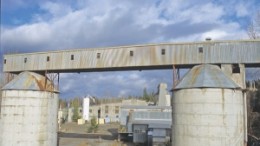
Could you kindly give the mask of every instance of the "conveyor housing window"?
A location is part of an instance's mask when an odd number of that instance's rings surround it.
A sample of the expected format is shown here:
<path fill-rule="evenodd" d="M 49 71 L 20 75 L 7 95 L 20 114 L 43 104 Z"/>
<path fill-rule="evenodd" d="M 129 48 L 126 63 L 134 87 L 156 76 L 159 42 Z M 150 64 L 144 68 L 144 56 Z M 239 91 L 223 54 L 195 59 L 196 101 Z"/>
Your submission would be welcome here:
<path fill-rule="evenodd" d="M 165 49 L 162 49 L 161 52 L 162 55 L 165 55 Z"/>
<path fill-rule="evenodd" d="M 101 53 L 97 53 L 97 58 L 99 59 L 101 55 Z"/>
<path fill-rule="evenodd" d="M 48 55 L 47 57 L 47 62 L 49 62 L 50 61 L 50 57 Z"/>
<path fill-rule="evenodd" d="M 198 47 L 199 53 L 203 53 L 203 47 L 199 47 L 199 49 Z"/>
<path fill-rule="evenodd" d="M 74 55 L 71 55 L 71 60 L 74 60 Z"/>
<path fill-rule="evenodd" d="M 238 64 L 233 64 L 232 67 L 232 73 L 240 73 L 240 68 Z"/>
<path fill-rule="evenodd" d="M 133 51 L 130 51 L 130 55 L 131 57 L 135 54 L 134 53 Z"/>

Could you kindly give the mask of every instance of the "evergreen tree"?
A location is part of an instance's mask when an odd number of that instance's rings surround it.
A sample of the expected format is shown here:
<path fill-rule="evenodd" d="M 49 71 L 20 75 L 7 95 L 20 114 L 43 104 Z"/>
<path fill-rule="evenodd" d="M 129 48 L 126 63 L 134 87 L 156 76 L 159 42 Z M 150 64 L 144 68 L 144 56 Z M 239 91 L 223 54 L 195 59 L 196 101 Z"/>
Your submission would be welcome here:
<path fill-rule="evenodd" d="M 148 102 L 156 102 L 157 101 L 156 94 L 154 92 L 150 93 L 148 93 L 146 88 L 144 88 L 143 91 L 143 96 L 144 97 L 140 98 Z"/>
<path fill-rule="evenodd" d="M 79 115 L 79 109 L 80 103 L 79 98 L 74 98 L 72 101 L 73 112 L 73 116 L 72 117 L 73 121 L 75 121 L 75 122 L 80 118 L 81 118 Z"/>
<path fill-rule="evenodd" d="M 145 87 L 143 90 L 143 99 L 148 102 L 150 100 L 149 96 L 147 92 L 147 89 Z"/>

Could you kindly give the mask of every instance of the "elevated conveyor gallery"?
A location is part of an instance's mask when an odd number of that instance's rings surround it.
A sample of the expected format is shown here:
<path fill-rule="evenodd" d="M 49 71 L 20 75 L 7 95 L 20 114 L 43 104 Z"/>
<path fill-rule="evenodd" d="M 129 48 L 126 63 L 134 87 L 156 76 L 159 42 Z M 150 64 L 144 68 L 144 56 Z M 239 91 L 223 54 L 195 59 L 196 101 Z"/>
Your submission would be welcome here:
<path fill-rule="evenodd" d="M 174 64 L 177 68 L 184 67 L 190 67 L 199 64 L 203 64 L 207 63 L 212 64 L 243 64 L 247 67 L 260 67 L 260 40 L 239 40 L 235 41 L 207 41 L 201 42 L 179 43 L 158 44 L 127 46 L 91 49 L 69 50 L 45 52 L 4 55 L 4 60 L 3 71 L 10 73 L 18 73 L 24 71 L 29 71 L 41 73 L 46 71 L 55 73 L 74 72 L 106 71 L 134 70 L 157 69 L 170 69 Z"/>

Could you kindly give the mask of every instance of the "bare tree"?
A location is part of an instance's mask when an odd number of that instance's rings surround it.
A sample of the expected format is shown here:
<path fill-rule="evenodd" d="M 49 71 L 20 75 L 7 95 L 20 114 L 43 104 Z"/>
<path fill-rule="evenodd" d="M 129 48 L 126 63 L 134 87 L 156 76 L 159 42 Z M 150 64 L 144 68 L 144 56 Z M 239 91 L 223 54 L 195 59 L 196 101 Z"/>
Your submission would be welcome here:
<path fill-rule="evenodd" d="M 248 27 L 248 28 L 247 32 L 250 39 L 260 39 L 260 10 L 258 10 L 255 16 L 253 16 L 251 21 Z M 259 68 L 255 68 L 251 70 L 249 74 L 250 74 L 251 77 L 254 77 L 254 79 L 259 79 L 260 77 L 260 70 Z"/>
<path fill-rule="evenodd" d="M 250 38 L 251 39 L 256 39 L 260 38 L 260 9 L 252 20 L 248 27 L 248 35 Z"/>

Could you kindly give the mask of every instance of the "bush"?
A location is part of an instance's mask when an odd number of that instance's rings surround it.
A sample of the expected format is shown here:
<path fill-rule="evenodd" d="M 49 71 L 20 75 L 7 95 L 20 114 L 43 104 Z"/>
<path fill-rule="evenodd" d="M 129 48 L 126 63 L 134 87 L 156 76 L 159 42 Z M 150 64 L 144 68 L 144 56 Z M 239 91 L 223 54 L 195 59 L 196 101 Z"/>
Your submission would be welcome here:
<path fill-rule="evenodd" d="M 88 127 L 88 132 L 96 133 L 98 129 L 98 126 L 97 119 L 98 118 L 95 117 L 91 118 L 90 123 L 91 124 L 89 128 Z"/>

